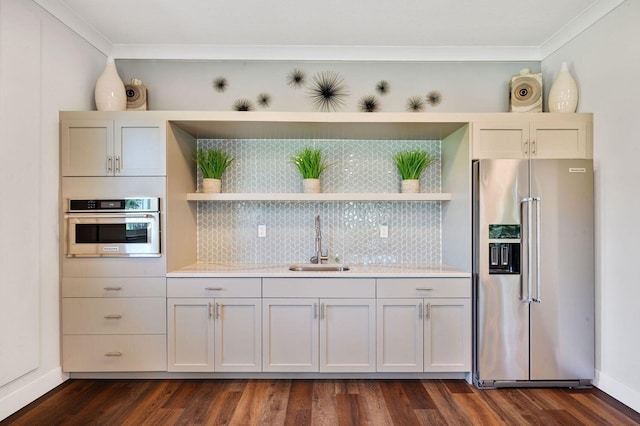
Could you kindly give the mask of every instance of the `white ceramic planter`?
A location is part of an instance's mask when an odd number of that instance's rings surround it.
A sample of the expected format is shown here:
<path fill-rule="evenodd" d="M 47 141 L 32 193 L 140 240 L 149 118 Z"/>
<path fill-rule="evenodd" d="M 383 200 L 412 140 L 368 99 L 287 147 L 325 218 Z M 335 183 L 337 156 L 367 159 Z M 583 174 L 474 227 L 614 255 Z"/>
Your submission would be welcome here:
<path fill-rule="evenodd" d="M 401 192 L 404 193 L 419 193 L 420 189 L 419 180 L 415 179 L 408 179 L 406 180 L 402 180 L 401 187 Z"/>
<path fill-rule="evenodd" d="M 113 58 L 109 56 L 104 70 L 97 80 L 94 93 L 96 106 L 98 111 L 122 111 L 126 110 L 127 102 L 127 97 L 124 84 L 120 78 Z"/>
<path fill-rule="evenodd" d="M 320 193 L 320 179 L 303 179 L 303 193 Z"/>
<path fill-rule="evenodd" d="M 566 62 L 563 62 L 558 76 L 552 85 L 549 93 L 548 104 L 548 108 L 549 112 L 567 112 L 572 113 L 576 111 L 578 99 L 578 90 L 577 85 L 570 73 Z"/>
<path fill-rule="evenodd" d="M 207 178 L 203 178 L 202 183 L 202 192 L 205 193 L 220 193 L 221 191 L 221 180 L 219 179 Z"/>

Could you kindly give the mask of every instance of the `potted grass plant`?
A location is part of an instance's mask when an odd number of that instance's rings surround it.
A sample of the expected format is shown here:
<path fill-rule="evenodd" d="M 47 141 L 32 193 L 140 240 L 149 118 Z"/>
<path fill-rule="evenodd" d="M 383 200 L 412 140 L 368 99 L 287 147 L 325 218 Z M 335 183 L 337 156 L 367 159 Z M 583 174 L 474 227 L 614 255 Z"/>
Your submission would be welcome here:
<path fill-rule="evenodd" d="M 291 162 L 295 164 L 303 178 L 303 193 L 320 193 L 320 176 L 327 168 L 331 166 L 323 156 L 321 149 L 306 147 L 299 151 L 291 158 Z"/>
<path fill-rule="evenodd" d="M 415 150 L 411 151 L 407 150 L 398 152 L 393 155 L 393 159 L 400 174 L 402 179 L 401 192 L 406 193 L 420 193 L 419 180 L 424 170 L 437 159 L 425 150 Z"/>
<path fill-rule="evenodd" d="M 222 175 L 229 166 L 235 159 L 220 149 L 198 149 L 196 153 L 196 163 L 201 172 L 203 180 L 202 183 L 202 192 L 209 193 L 217 193 L 221 192 L 221 179 Z"/>

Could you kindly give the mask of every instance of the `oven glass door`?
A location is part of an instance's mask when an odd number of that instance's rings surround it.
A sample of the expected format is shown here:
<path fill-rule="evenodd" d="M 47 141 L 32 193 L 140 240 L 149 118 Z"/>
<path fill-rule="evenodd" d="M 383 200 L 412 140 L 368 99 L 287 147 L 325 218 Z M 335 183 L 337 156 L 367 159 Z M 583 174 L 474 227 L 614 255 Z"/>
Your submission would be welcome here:
<path fill-rule="evenodd" d="M 143 214 L 67 214 L 66 218 L 67 222 L 68 235 L 66 256 L 71 257 L 92 257 L 109 256 L 113 257 L 132 256 L 160 256 L 159 213 L 145 213 Z"/>

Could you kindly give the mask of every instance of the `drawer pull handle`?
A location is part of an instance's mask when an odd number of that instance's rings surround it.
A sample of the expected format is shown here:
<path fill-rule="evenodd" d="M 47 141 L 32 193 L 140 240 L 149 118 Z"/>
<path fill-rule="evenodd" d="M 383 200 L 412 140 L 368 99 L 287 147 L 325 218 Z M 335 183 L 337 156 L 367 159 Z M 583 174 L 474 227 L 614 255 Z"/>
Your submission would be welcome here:
<path fill-rule="evenodd" d="M 222 288 L 218 287 L 206 287 L 205 290 L 210 291 L 219 291 L 223 290 Z"/>
<path fill-rule="evenodd" d="M 433 288 L 421 287 L 417 287 L 416 290 L 419 291 L 431 291 L 435 290 Z"/>
<path fill-rule="evenodd" d="M 122 352 L 108 352 L 104 354 L 104 356 L 111 357 L 118 357 L 122 356 Z"/>
<path fill-rule="evenodd" d="M 118 291 L 122 290 L 122 287 L 104 287 L 104 290 L 107 291 Z"/>
<path fill-rule="evenodd" d="M 106 319 L 121 319 L 122 317 L 122 315 L 116 314 L 108 314 L 103 317 Z"/>

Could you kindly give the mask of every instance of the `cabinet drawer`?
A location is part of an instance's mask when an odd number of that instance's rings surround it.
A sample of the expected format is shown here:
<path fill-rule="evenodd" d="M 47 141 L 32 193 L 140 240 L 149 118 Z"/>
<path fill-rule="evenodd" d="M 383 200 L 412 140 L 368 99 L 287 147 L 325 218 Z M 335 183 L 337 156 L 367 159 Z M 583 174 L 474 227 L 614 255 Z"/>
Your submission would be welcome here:
<path fill-rule="evenodd" d="M 70 372 L 101 372 L 124 371 L 166 371 L 166 335 L 64 335 L 63 340 L 63 370 Z"/>
<path fill-rule="evenodd" d="M 63 334 L 166 334 L 166 298 L 64 298 L 63 303 Z"/>
<path fill-rule="evenodd" d="M 62 289 L 63 297 L 166 297 L 166 279 L 162 277 L 156 278 L 63 278 L 62 283 Z"/>
<path fill-rule="evenodd" d="M 379 278 L 377 281 L 377 298 L 437 298 L 441 297 L 445 298 L 467 298 L 471 297 L 471 287 L 469 278 Z"/>
<path fill-rule="evenodd" d="M 169 278 L 167 281 L 167 297 L 261 297 L 261 278 Z"/>
<path fill-rule="evenodd" d="M 290 297 L 313 298 L 375 298 L 375 279 L 371 278 L 265 278 L 263 281 L 263 297 L 272 297 L 283 298 Z"/>

